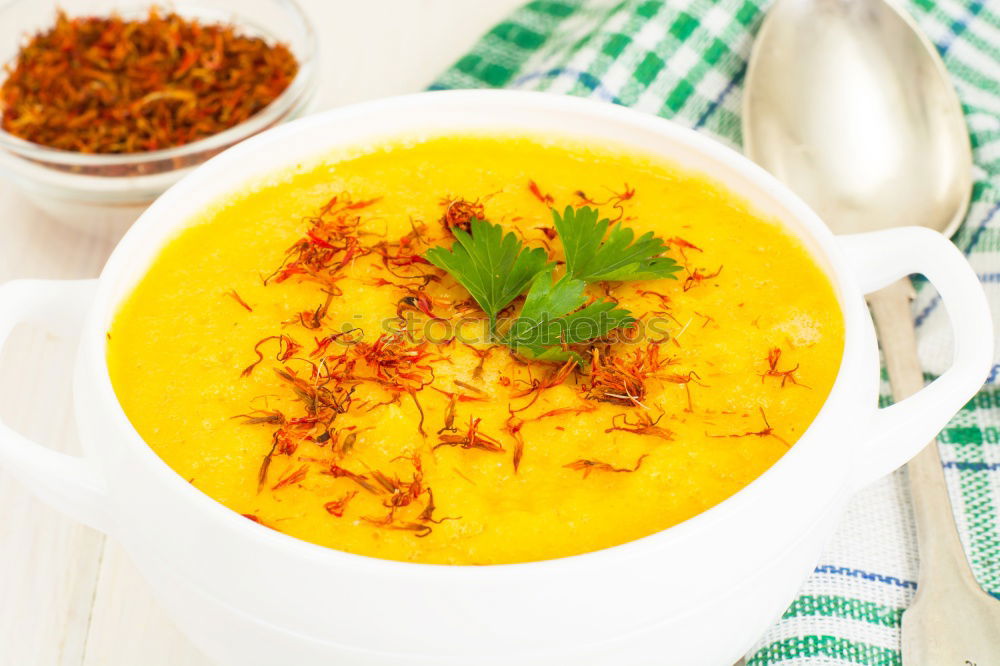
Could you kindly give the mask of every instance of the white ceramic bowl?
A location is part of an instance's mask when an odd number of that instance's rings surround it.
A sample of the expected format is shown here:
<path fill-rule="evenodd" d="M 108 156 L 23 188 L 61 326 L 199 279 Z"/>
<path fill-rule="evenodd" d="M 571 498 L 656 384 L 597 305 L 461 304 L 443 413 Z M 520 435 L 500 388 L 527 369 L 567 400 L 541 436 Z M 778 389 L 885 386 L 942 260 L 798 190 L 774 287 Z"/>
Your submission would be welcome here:
<path fill-rule="evenodd" d="M 156 201 L 122 240 L 98 282 L 14 282 L 0 287 L 0 343 L 16 323 L 30 320 L 83 329 L 75 383 L 75 405 L 84 457 L 57 454 L 0 427 L 0 461 L 50 503 L 121 540 L 178 625 L 210 655 L 224 664 L 271 666 L 275 664 L 395 666 L 424 665 L 719 665 L 733 663 L 783 610 L 814 565 L 851 492 L 907 461 L 975 393 L 986 375 L 992 354 L 991 327 L 984 293 L 961 253 L 946 238 L 915 227 L 836 239 L 811 210 L 772 177 L 735 152 L 665 120 L 610 105 L 537 93 L 467 91 L 419 94 L 338 109 L 276 128 L 242 143 L 204 164 Z M 202 207 L 275 167 L 306 161 L 332 149 L 408 133 L 510 130 L 568 135 L 627 144 L 704 173 L 748 200 L 761 213 L 781 219 L 808 247 L 836 287 L 847 329 L 842 366 L 826 404 L 800 441 L 765 474 L 726 501 L 682 524 L 633 542 L 589 554 L 533 563 L 477 567 L 439 566 L 386 561 L 325 549 L 256 525 L 205 496 L 170 469 L 148 448 L 125 416 L 112 389 L 105 361 L 105 333 L 117 308 L 161 248 Z M 952 368 L 915 396 L 887 409 L 877 409 L 878 352 L 863 295 L 909 273 L 924 273 L 939 291 L 955 326 L 956 350 Z"/>

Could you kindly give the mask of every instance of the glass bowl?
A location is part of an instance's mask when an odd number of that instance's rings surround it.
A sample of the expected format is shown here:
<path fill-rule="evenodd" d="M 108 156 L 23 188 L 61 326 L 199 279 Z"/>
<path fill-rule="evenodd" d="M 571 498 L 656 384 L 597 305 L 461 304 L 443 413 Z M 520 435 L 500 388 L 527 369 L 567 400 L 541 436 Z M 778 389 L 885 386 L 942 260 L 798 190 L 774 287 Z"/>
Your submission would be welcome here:
<path fill-rule="evenodd" d="M 126 154 L 87 154 L 55 149 L 20 139 L 0 129 L 0 177 L 12 183 L 40 209 L 59 221 L 96 233 L 123 232 L 153 200 L 193 168 L 224 149 L 263 130 L 303 114 L 310 103 L 316 88 L 316 36 L 307 17 L 295 0 L 173 0 L 167 4 L 149 0 L 0 0 L 0 63 L 13 63 L 20 45 L 32 35 L 53 25 L 59 8 L 72 17 L 82 15 L 107 15 L 113 12 L 127 18 L 144 17 L 152 5 L 206 22 L 231 23 L 244 33 L 287 44 L 299 62 L 299 70 L 289 87 L 267 107 L 243 122 L 210 137 L 168 149 Z"/>

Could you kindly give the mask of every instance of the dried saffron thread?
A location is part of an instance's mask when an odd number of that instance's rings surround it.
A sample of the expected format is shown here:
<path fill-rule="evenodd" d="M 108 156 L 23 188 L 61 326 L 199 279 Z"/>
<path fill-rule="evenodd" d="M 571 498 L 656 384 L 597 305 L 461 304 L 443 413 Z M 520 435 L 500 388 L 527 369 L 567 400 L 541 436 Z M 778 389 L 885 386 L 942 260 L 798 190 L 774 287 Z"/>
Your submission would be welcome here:
<path fill-rule="evenodd" d="M 682 290 L 685 292 L 701 284 L 706 280 L 714 278 L 721 274 L 723 267 L 721 264 L 718 269 L 711 273 L 705 273 L 703 269 L 699 268 L 695 268 L 692 272 L 690 269 L 682 285 Z"/>
<path fill-rule="evenodd" d="M 307 464 L 302 466 L 291 472 L 277 482 L 272 486 L 271 490 L 277 490 L 281 488 L 301 482 L 307 476 L 309 468 Z"/>
<path fill-rule="evenodd" d="M 462 516 L 449 516 L 439 519 L 432 518 L 436 509 L 436 505 L 434 499 L 433 492 L 431 488 L 427 486 L 426 491 L 428 495 L 428 500 L 424 509 L 418 517 L 419 520 L 436 524 L 440 524 L 452 520 L 460 520 Z"/>
<path fill-rule="evenodd" d="M 515 410 L 508 404 L 509 415 L 503 428 L 514 440 L 512 462 L 515 473 L 517 473 L 524 455 L 525 443 L 521 430 L 526 422 L 536 422 L 548 418 L 569 415 L 577 415 L 597 410 L 597 405 L 586 403 L 576 407 L 557 408 L 527 419 L 514 415 L 519 412 L 523 411 L 527 408 Z M 556 429 L 562 429 L 558 425 Z"/>
<path fill-rule="evenodd" d="M 388 509 L 387 514 L 381 518 L 362 516 L 363 520 L 373 525 L 394 530 L 411 531 L 418 537 L 424 537 L 430 534 L 432 529 L 427 523 L 439 524 L 448 520 L 459 519 L 453 517 L 434 519 L 433 515 L 436 508 L 432 489 L 424 485 L 422 465 L 418 455 L 401 455 L 392 460 L 408 460 L 414 469 L 410 481 L 405 481 L 396 476 L 390 477 L 378 470 L 369 468 L 369 473 L 388 495 L 382 505 Z M 417 522 L 397 519 L 396 512 L 415 503 L 426 493 L 427 499 L 423 509 L 416 518 Z"/>
<path fill-rule="evenodd" d="M 331 448 L 336 450 L 338 457 L 342 458 L 348 454 L 353 448 L 358 436 L 358 432 L 355 431 L 348 434 L 339 445 L 331 445 Z"/>
<path fill-rule="evenodd" d="M 772 437 L 776 439 L 787 447 L 791 446 L 786 440 L 774 433 L 774 429 L 769 423 L 765 413 L 763 407 L 757 407 L 764 423 L 764 428 L 758 431 L 753 431 L 741 433 L 713 435 L 706 433 L 707 436 L 715 438 L 729 438 L 758 437 Z"/>
<path fill-rule="evenodd" d="M 283 413 L 277 410 L 256 410 L 253 412 L 232 417 L 245 419 L 244 424 L 249 425 L 270 424 L 283 425 L 287 422 Z"/>
<path fill-rule="evenodd" d="M 418 280 L 424 287 L 429 283 L 440 279 L 436 269 L 421 254 L 428 244 L 424 236 L 427 226 L 410 219 L 411 231 L 395 242 L 382 241 L 370 247 L 371 251 L 381 257 L 381 267 L 399 280 Z M 408 290 L 412 290 L 412 286 L 404 285 L 397 285 Z M 386 284 L 395 284 L 388 280 L 380 279 Z M 414 274 L 406 274 L 405 270 L 413 270 Z M 455 225 L 461 227 L 456 217 Z M 429 270 L 434 272 L 426 273 L 422 270 Z M 470 213 L 469 219 L 475 216 Z"/>
<path fill-rule="evenodd" d="M 624 413 L 617 414 L 612 417 L 612 426 L 604 431 L 608 433 L 615 431 L 621 431 L 641 435 L 646 435 L 660 438 L 669 441 L 674 438 L 674 433 L 668 429 L 658 426 L 658 425 L 664 414 L 659 415 L 654 421 L 645 411 L 637 413 L 635 421 L 631 423 L 628 419 L 628 415 Z"/>
<path fill-rule="evenodd" d="M 531 399 L 526 404 L 512 412 L 513 413 L 524 411 L 533 405 L 544 391 L 563 384 L 568 377 L 577 368 L 577 362 L 574 360 L 569 360 L 553 372 L 543 379 L 532 378 L 528 383 L 519 379 L 514 382 L 528 384 L 527 388 L 516 392 L 510 396 L 514 399 L 522 398 L 530 395 Z"/>
<path fill-rule="evenodd" d="M 432 358 L 422 345 L 410 347 L 401 342 L 401 337 L 384 334 L 372 344 L 361 342 L 351 349 L 365 361 L 367 367 L 375 371 L 373 377 L 354 376 L 358 380 L 374 382 L 390 393 L 400 394 L 405 393 L 410 396 L 419 414 L 417 430 L 422 437 L 427 437 L 424 427 L 425 414 L 417 393 L 433 383 L 434 377 L 433 368 L 426 363 Z"/>
<path fill-rule="evenodd" d="M 504 426 L 504 430 L 514 439 L 514 446 L 512 458 L 512 462 L 515 474 L 518 472 L 523 456 L 525 447 L 525 443 L 520 431 L 525 423 L 525 419 L 515 416 L 515 412 L 508 403 L 509 415 Z"/>
<path fill-rule="evenodd" d="M 471 201 L 460 198 L 452 198 L 448 197 L 441 200 L 439 204 L 445 208 L 439 223 L 451 234 L 455 228 L 470 233 L 472 219 L 486 219 L 484 206 L 479 200 Z"/>
<path fill-rule="evenodd" d="M 311 225 L 304 236 L 288 249 L 282 264 L 263 280 L 264 284 L 281 283 L 293 277 L 303 281 L 315 282 L 326 288 L 326 292 L 341 295 L 336 283 L 341 277 L 341 271 L 353 262 L 355 258 L 366 255 L 373 250 L 362 246 L 358 234 L 360 220 L 357 211 L 371 206 L 378 202 L 379 198 L 356 201 L 344 193 L 331 198 L 318 214 L 310 220 Z"/>
<path fill-rule="evenodd" d="M 529 179 L 528 188 L 532 195 L 539 201 L 547 206 L 551 206 L 555 200 L 553 196 L 547 193 L 543 193 L 535 181 Z"/>
<path fill-rule="evenodd" d="M 275 359 L 283 362 L 291 359 L 302 346 L 289 336 L 285 335 L 278 335 L 276 336 L 269 336 L 259 341 L 254 348 L 254 353 L 258 356 L 258 360 L 246 367 L 241 374 L 242 377 L 247 377 L 251 375 L 256 367 L 264 360 L 264 356 L 260 349 L 261 346 L 270 341 L 274 340 L 278 340 L 278 351 Z"/>
<path fill-rule="evenodd" d="M 498 440 L 479 431 L 480 418 L 470 416 L 469 426 L 465 433 L 460 435 L 444 434 L 439 434 L 439 443 L 434 446 L 435 450 L 443 446 L 459 447 L 465 449 L 478 449 L 490 452 L 503 452 L 504 448 Z"/>
<path fill-rule="evenodd" d="M 343 344 L 350 345 L 355 344 L 364 338 L 363 328 L 353 327 L 338 333 L 329 335 L 322 338 L 314 338 L 315 347 L 309 355 L 312 358 L 317 358 L 324 355 L 328 349 L 330 345 L 344 338 Z M 356 333 L 360 333 L 356 340 L 354 336 Z"/>
<path fill-rule="evenodd" d="M 611 193 L 607 200 L 603 201 L 596 201 L 586 195 L 582 190 L 578 190 L 574 193 L 580 201 L 576 206 L 590 205 L 588 206 L 599 207 L 611 206 L 617 210 L 619 214 L 610 222 L 620 222 L 624 217 L 624 203 L 632 199 L 637 192 L 625 182 L 622 193 L 607 188 Z"/>
<path fill-rule="evenodd" d="M 546 240 L 551 241 L 556 239 L 558 234 L 555 227 L 549 226 L 543 226 L 539 227 L 535 227 L 534 229 L 539 231 L 541 231 Z"/>
<path fill-rule="evenodd" d="M 439 393 L 446 396 L 451 400 L 453 398 L 459 402 L 488 402 L 489 400 L 488 396 L 484 395 L 469 395 L 459 392 L 446 391 L 446 390 L 433 386 L 428 387 Z"/>
<path fill-rule="evenodd" d="M 696 316 L 702 317 L 704 321 L 701 328 L 706 328 L 710 324 L 715 323 L 715 319 L 713 316 L 701 313 L 697 311 L 693 311 Z M 718 324 L 715 325 L 718 327 Z"/>
<path fill-rule="evenodd" d="M 226 293 L 229 296 L 249 312 L 253 312 L 253 308 L 233 289 Z"/>
<path fill-rule="evenodd" d="M 472 385 L 467 383 L 460 380 L 454 380 L 455 385 L 472 391 L 481 395 L 485 395 L 485 391 Z"/>
<path fill-rule="evenodd" d="M 594 471 L 600 471 L 616 473 L 631 473 L 637 471 L 648 454 L 641 454 L 632 468 L 621 468 L 615 467 L 608 463 L 596 460 L 580 459 L 565 465 L 562 467 L 576 471 L 582 471 L 584 480 Z"/>
<path fill-rule="evenodd" d="M 347 478 L 355 483 L 371 494 L 378 495 L 381 491 L 376 487 L 369 483 L 367 477 L 363 475 L 355 473 L 335 464 L 331 464 L 328 469 L 323 473 L 336 478 Z"/>
<path fill-rule="evenodd" d="M 269 468 L 273 457 L 280 443 L 280 434 L 281 430 L 274 432 L 272 439 L 272 443 L 270 448 L 263 460 L 258 472 L 258 493 L 262 490 L 266 482 Z"/>
<path fill-rule="evenodd" d="M 690 371 L 686 374 L 672 373 L 662 376 L 663 380 L 669 382 L 682 385 L 685 391 L 687 400 L 687 406 L 684 410 L 690 413 L 694 411 L 693 399 L 690 388 L 692 382 L 696 383 L 700 386 L 706 386 L 700 382 L 700 376 L 694 371 Z"/>
<path fill-rule="evenodd" d="M 291 83 L 299 69 L 295 58 L 284 44 L 271 44 L 260 38 L 238 34 L 232 25 L 205 23 L 170 13 L 162 14 L 154 7 L 144 19 L 126 20 L 119 16 L 69 17 L 59 10 L 54 26 L 33 36 L 22 46 L 0 90 L 3 129 L 24 140 L 62 150 L 86 153 L 131 153 L 165 149 L 205 138 L 247 120 L 275 100 Z"/>
<path fill-rule="evenodd" d="M 536 422 L 548 418 L 570 415 L 578 415 L 594 411 L 598 408 L 595 404 L 585 403 L 575 407 L 567 407 L 557 408 L 543 413 L 539 415 L 525 420 Z"/>
<path fill-rule="evenodd" d="M 332 303 L 334 297 L 340 295 L 339 289 L 325 289 L 326 296 L 324 302 L 319 305 L 315 310 L 300 312 L 298 316 L 299 323 L 305 328 L 313 330 L 320 329 Z"/>
<path fill-rule="evenodd" d="M 419 414 L 419 419 L 417 427 L 418 433 L 424 438 L 428 437 L 424 429 L 425 414 L 422 406 L 417 396 L 416 390 L 411 388 L 407 390 Z"/>
<path fill-rule="evenodd" d="M 339 499 L 334 501 L 328 502 L 324 505 L 325 510 L 332 515 L 339 518 L 343 516 L 346 509 L 350 502 L 358 493 L 358 491 L 349 491 Z"/>
<path fill-rule="evenodd" d="M 276 529 L 270 525 L 266 523 L 256 515 L 251 513 L 243 513 L 241 516 L 253 522 L 263 526 L 272 529 Z"/>
<path fill-rule="evenodd" d="M 387 521 L 384 519 L 379 519 L 367 516 L 362 516 L 362 519 L 371 524 L 386 529 L 415 532 L 414 536 L 421 538 L 428 536 L 434 529 L 429 525 L 408 521 L 398 522 Z"/>
<path fill-rule="evenodd" d="M 650 344 L 646 348 L 637 350 L 628 356 L 602 356 L 597 349 L 592 350 L 592 358 L 590 370 L 590 384 L 586 388 L 585 395 L 587 399 L 628 406 L 645 406 L 641 403 L 646 394 L 646 380 L 657 377 L 663 367 L 671 364 L 674 360 L 660 358 L 659 344 Z"/>
<path fill-rule="evenodd" d="M 703 252 L 702 248 L 699 247 L 678 236 L 674 236 L 666 240 L 665 242 L 678 248 L 683 254 L 683 250 L 690 249 L 699 252 Z"/>
<path fill-rule="evenodd" d="M 799 363 L 787 370 L 778 370 L 777 367 L 780 362 L 782 351 L 779 347 L 774 347 L 769 350 L 767 359 L 768 369 L 760 375 L 763 384 L 767 377 L 773 377 L 780 378 L 780 386 L 783 387 L 788 383 L 800 386 L 804 388 L 810 388 L 800 383 L 796 378 L 794 374 L 799 368 Z"/>
<path fill-rule="evenodd" d="M 462 341 L 462 344 L 473 352 L 479 360 L 476 366 L 473 370 L 473 377 L 477 379 L 481 377 L 484 370 L 485 363 L 491 353 L 492 352 L 497 349 L 502 349 L 500 345 L 493 344 L 481 349 L 477 348 L 466 342 Z"/>

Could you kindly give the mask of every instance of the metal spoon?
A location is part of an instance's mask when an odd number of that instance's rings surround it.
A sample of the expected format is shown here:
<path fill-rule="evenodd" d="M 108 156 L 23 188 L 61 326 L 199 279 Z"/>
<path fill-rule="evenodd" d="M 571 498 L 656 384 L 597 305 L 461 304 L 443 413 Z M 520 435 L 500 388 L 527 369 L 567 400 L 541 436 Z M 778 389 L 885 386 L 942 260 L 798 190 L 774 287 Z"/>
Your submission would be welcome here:
<path fill-rule="evenodd" d="M 756 41 L 749 66 L 743 117 L 744 146 L 747 155 L 777 176 L 804 198 L 837 233 L 863 232 L 900 225 L 921 225 L 951 235 L 966 213 L 971 185 L 971 150 L 960 104 L 940 57 L 909 16 L 882 0 L 778 0 L 767 15 Z M 1000 603 L 979 588 L 966 559 L 954 521 L 936 442 L 930 444 L 907 465 L 919 544 L 920 569 L 917 594 L 902 619 L 903 662 L 908 666 L 994 666 L 1000 663 Z M 871 295 L 869 301 L 880 336 L 894 394 L 898 401 L 924 387 L 909 301 L 912 289 L 906 279 Z"/>

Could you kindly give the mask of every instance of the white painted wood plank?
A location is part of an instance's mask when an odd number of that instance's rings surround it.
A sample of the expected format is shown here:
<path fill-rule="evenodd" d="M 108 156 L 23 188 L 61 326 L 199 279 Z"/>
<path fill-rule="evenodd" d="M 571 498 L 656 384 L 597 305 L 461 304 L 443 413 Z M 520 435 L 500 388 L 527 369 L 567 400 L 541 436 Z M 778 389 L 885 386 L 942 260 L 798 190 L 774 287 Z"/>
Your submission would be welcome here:
<path fill-rule="evenodd" d="M 154 599 L 149 588 L 120 545 L 110 540 L 106 545 L 90 624 L 90 634 L 83 664 L 87 666 L 213 666 L 207 657 L 203 656 L 173 624 Z"/>
<path fill-rule="evenodd" d="M 381 97 L 417 92 L 425 88 L 444 70 L 468 50 L 479 37 L 524 0 L 300 0 L 314 21 L 322 51 L 321 84 L 318 106 L 323 108 Z"/>
<path fill-rule="evenodd" d="M 52 665 L 78 666 L 82 660 L 104 537 L 77 524 L 34 499 L 29 492 L 0 471 L 0 666 Z M 77 340 L 55 337 L 40 329 L 26 328 L 16 331 L 0 360 L 0 417 L 23 434 L 59 450 L 76 451 L 76 444 L 70 406 L 70 376 Z M 78 278 L 96 276 L 111 246 L 110 240 L 85 237 L 42 218 L 8 186 L 0 184 L 0 283 L 16 277 Z"/>

